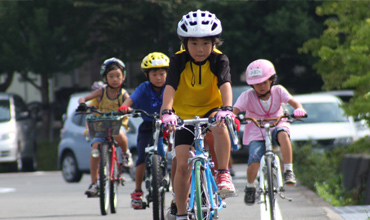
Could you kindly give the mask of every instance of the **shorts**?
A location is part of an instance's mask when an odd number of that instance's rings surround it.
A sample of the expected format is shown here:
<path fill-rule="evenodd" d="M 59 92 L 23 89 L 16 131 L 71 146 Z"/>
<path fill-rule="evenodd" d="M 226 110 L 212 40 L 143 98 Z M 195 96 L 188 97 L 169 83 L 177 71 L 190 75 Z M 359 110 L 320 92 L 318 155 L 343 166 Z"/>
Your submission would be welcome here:
<path fill-rule="evenodd" d="M 106 141 L 106 139 L 102 137 L 94 137 L 91 142 L 91 146 L 95 143 L 102 143 Z M 123 130 L 126 135 L 126 130 L 122 127 L 121 126 L 121 130 Z"/>
<path fill-rule="evenodd" d="M 194 146 L 194 136 L 191 132 L 186 129 L 181 129 L 183 130 L 177 130 L 175 133 L 175 141 L 174 145 L 175 147 L 179 145 L 190 145 Z M 207 117 L 213 113 L 213 112 L 221 110 L 219 108 L 215 108 L 213 109 L 212 109 L 205 115 L 202 117 Z M 194 131 L 194 126 L 188 125 L 189 126 L 184 126 L 190 129 L 192 131 Z"/>
<path fill-rule="evenodd" d="M 250 142 L 249 147 L 249 152 L 248 165 L 249 165 L 254 162 L 259 162 L 261 159 L 265 151 L 265 141 L 259 140 L 255 141 Z M 275 146 L 280 146 L 277 139 L 277 134 L 282 131 L 288 133 L 286 129 L 279 127 L 272 131 L 272 145 Z"/>
<path fill-rule="evenodd" d="M 137 155 L 138 157 L 135 164 L 135 167 L 145 162 L 145 148 L 150 145 L 152 145 L 154 144 L 153 137 L 153 122 L 144 121 L 139 127 L 138 131 L 137 142 L 137 148 L 136 146 L 137 151 Z"/>

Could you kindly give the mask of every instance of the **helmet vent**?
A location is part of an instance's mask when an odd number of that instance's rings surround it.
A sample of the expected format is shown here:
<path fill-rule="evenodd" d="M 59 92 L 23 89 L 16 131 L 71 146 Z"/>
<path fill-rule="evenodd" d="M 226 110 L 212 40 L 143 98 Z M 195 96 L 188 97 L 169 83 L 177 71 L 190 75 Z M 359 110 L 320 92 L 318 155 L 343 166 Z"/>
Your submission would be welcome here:
<path fill-rule="evenodd" d="M 195 21 L 193 22 L 189 22 L 189 24 L 193 26 L 197 25 L 197 22 Z"/>
<path fill-rule="evenodd" d="M 202 21 L 202 24 L 206 24 L 205 25 L 209 24 L 209 21 Z"/>
<path fill-rule="evenodd" d="M 187 29 L 185 24 L 183 24 L 182 26 L 181 24 L 181 29 L 185 31 L 186 33 L 187 31 Z"/>
<path fill-rule="evenodd" d="M 212 26 L 211 30 L 215 30 L 216 29 L 218 25 L 217 25 L 215 22 Z"/>

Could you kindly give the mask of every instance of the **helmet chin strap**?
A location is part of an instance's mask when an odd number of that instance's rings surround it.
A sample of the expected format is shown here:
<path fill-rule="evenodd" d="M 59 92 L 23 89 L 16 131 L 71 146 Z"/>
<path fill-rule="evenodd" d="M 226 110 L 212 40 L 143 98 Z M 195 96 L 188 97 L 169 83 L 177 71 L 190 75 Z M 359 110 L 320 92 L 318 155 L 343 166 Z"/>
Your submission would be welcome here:
<path fill-rule="evenodd" d="M 107 84 L 108 87 L 112 89 L 117 89 L 121 88 L 122 85 L 118 87 L 112 87 L 111 85 Z"/>
<path fill-rule="evenodd" d="M 271 90 L 267 91 L 266 93 L 262 94 L 257 93 L 257 96 L 260 98 L 262 98 L 266 96 L 270 93 Z"/>
<path fill-rule="evenodd" d="M 162 89 L 164 87 L 162 86 L 160 87 L 156 86 L 149 81 L 150 85 L 154 88 L 158 89 Z"/>

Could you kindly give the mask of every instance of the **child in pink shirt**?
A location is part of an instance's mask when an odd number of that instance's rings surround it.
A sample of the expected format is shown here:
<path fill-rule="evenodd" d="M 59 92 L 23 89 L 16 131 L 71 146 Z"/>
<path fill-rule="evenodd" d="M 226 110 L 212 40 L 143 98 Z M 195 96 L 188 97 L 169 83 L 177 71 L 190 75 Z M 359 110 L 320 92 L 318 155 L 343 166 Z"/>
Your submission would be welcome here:
<path fill-rule="evenodd" d="M 291 105 L 295 109 L 294 114 L 296 117 L 304 116 L 306 113 L 301 104 L 294 100 L 289 92 L 282 85 L 274 85 L 277 77 L 274 65 L 268 60 L 260 59 L 252 62 L 247 68 L 246 73 L 246 83 L 254 87 L 242 93 L 238 98 L 233 109 L 234 114 L 245 111 L 246 117 L 253 117 L 258 119 L 263 118 L 276 118 L 283 115 L 282 103 Z M 249 145 L 249 155 L 247 173 L 247 185 L 245 191 L 245 204 L 254 204 L 255 200 L 255 194 L 256 190 L 254 184 L 260 164 L 260 160 L 264 152 L 265 148 L 264 138 L 265 136 L 264 130 L 259 128 L 252 123 L 245 125 L 243 137 L 243 145 Z M 284 162 L 284 183 L 287 185 L 294 185 L 296 182 L 293 171 L 292 158 L 292 149 L 290 139 L 290 123 L 281 121 L 276 128 L 272 129 L 273 146 L 280 145 Z"/>

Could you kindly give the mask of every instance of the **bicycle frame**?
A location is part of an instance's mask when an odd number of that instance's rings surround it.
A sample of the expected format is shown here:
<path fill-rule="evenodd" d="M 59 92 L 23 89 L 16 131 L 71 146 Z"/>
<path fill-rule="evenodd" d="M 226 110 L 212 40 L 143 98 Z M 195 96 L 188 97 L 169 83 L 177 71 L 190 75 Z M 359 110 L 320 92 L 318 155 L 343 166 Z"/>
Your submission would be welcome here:
<path fill-rule="evenodd" d="M 262 157 L 260 162 L 260 166 L 258 171 L 259 173 L 257 176 L 259 175 L 260 179 L 259 184 L 259 188 L 261 192 L 261 193 L 265 193 L 267 189 L 266 190 L 265 181 L 265 176 L 260 174 L 263 174 L 266 166 L 266 157 L 272 157 L 273 164 L 273 168 L 277 169 L 276 170 L 276 178 L 277 188 L 275 192 L 279 192 L 283 191 L 283 184 L 281 168 L 280 163 L 280 158 L 273 151 L 272 142 L 272 138 L 269 124 L 264 125 L 266 133 L 265 144 L 266 152 Z"/>
<path fill-rule="evenodd" d="M 124 181 L 123 182 L 124 179 L 120 176 L 122 175 L 122 171 L 121 166 L 119 160 L 116 155 L 117 155 L 116 143 L 114 143 L 114 139 L 110 136 L 106 138 L 107 144 L 108 142 L 109 150 L 111 150 L 111 156 L 110 177 L 110 181 L 114 182 L 115 181 L 122 181 L 121 184 L 124 185 Z M 119 178 L 115 177 L 114 176 L 114 167 L 115 163 L 117 165 L 119 173 L 120 173 Z"/>
<path fill-rule="evenodd" d="M 197 213 L 195 212 L 196 207 L 198 209 L 202 204 L 198 204 L 195 208 L 196 194 L 196 172 L 201 172 L 201 178 L 204 178 L 206 182 L 202 185 L 205 187 L 204 191 L 209 194 L 204 196 L 208 203 L 208 207 L 202 208 L 202 213 L 207 212 L 206 219 L 218 219 L 218 212 L 227 206 L 226 205 L 221 196 L 217 194 L 217 187 L 216 183 L 212 174 L 211 168 L 214 166 L 209 157 L 208 153 L 204 151 L 204 134 L 202 134 L 202 126 L 207 124 L 212 126 L 212 123 L 209 118 L 199 118 L 197 115 L 194 119 L 190 119 L 182 120 L 182 125 L 177 127 L 178 130 L 185 129 L 185 125 L 194 125 L 194 138 L 195 152 L 191 151 L 190 152 L 191 157 L 188 159 L 188 163 L 193 165 L 192 166 L 190 189 L 190 197 L 188 209 L 188 214 L 197 216 Z M 235 141 L 235 133 L 232 131 L 228 131 L 232 133 L 231 136 Z M 230 117 L 227 117 L 225 120 L 230 124 Z M 198 167 L 197 167 L 200 161 L 200 170 L 202 171 L 197 171 Z M 197 203 L 201 202 L 198 199 Z M 198 213 L 198 220 L 200 217 Z M 230 128 L 228 125 L 228 129 Z M 235 144 L 237 145 L 237 141 Z M 202 183 L 202 179 L 200 180 Z"/>

